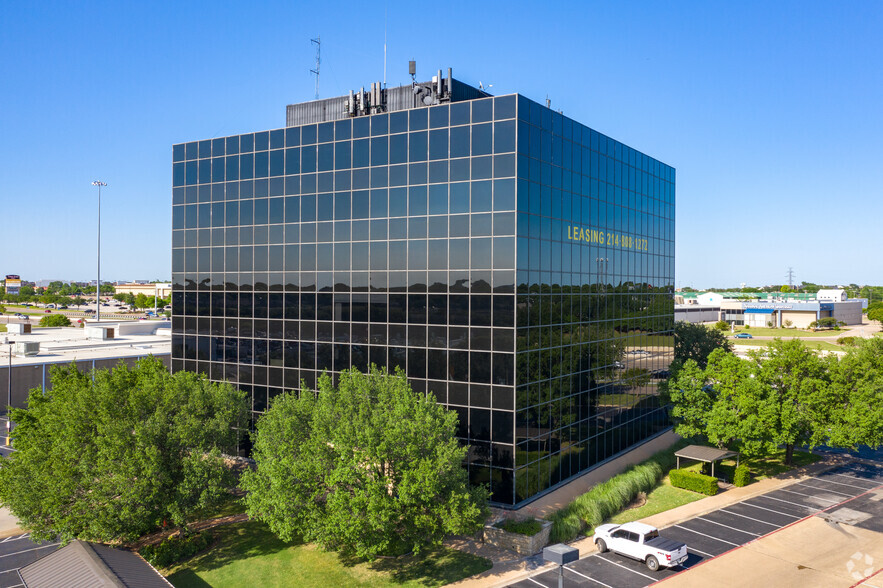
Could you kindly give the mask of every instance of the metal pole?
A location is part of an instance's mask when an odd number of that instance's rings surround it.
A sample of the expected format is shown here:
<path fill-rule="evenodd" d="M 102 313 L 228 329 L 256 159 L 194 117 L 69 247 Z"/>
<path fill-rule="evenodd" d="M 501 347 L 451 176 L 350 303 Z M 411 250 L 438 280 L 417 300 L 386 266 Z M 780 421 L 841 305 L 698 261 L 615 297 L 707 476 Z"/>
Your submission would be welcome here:
<path fill-rule="evenodd" d="M 9 438 L 11 434 L 11 419 L 10 415 L 11 399 L 11 378 L 13 347 L 14 341 L 8 341 L 9 345 L 8 371 L 7 386 L 7 404 L 6 415 L 7 419 L 6 426 L 7 431 L 6 438 L 6 443 L 9 444 Z"/>
<path fill-rule="evenodd" d="M 100 287 L 101 283 L 100 278 L 100 212 L 101 190 L 102 186 L 107 186 L 107 184 L 101 181 L 92 181 L 92 185 L 98 187 L 98 214 L 97 243 L 97 252 L 98 256 L 97 263 L 97 285 L 96 289 L 97 299 L 96 321 L 100 323 L 100 310 L 101 302 Z"/>
<path fill-rule="evenodd" d="M 563 580 L 563 565 L 559 565 L 558 586 L 558 588 L 562 588 L 564 587 Z"/>

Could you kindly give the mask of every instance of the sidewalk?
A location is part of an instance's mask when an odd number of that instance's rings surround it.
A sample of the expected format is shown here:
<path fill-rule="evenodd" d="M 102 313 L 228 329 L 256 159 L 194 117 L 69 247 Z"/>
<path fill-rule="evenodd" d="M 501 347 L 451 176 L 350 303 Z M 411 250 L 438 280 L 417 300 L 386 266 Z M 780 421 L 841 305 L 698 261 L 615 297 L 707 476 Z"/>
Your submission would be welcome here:
<path fill-rule="evenodd" d="M 765 479 L 740 488 L 731 488 L 714 496 L 705 498 L 671 510 L 643 519 L 642 522 L 661 528 L 680 523 L 688 519 L 791 484 L 850 461 L 850 457 L 837 455 L 828 457 L 814 464 L 785 473 L 773 478 Z M 461 588 L 474 588 L 501 587 L 519 581 L 535 574 L 544 569 L 553 569 L 555 564 L 545 564 L 542 559 L 542 554 L 534 556 L 497 563 L 488 571 L 449 585 Z M 569 544 L 580 550 L 580 556 L 584 557 L 596 550 L 590 537 L 583 537 Z"/>
<path fill-rule="evenodd" d="M 24 533 L 26 531 L 19 527 L 18 521 L 10 512 L 7 508 L 3 507 L 0 510 L 0 539 Z"/>

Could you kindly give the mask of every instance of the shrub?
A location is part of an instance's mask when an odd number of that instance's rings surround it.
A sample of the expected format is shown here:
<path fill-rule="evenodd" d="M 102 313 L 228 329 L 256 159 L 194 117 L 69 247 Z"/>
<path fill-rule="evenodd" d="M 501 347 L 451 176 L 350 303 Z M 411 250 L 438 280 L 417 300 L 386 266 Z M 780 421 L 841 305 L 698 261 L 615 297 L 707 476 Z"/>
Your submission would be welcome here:
<path fill-rule="evenodd" d="M 682 469 L 676 469 L 669 472 L 669 479 L 672 486 L 697 492 L 711 496 L 715 495 L 718 490 L 717 479 L 713 477 L 693 472 L 693 471 Z"/>
<path fill-rule="evenodd" d="M 39 325 L 42 327 L 51 327 L 70 326 L 71 324 L 70 320 L 67 316 L 59 314 L 51 314 L 43 316 L 40 320 Z"/>
<path fill-rule="evenodd" d="M 582 531 L 592 529 L 620 511 L 637 497 L 639 492 L 648 492 L 656 486 L 663 474 L 663 466 L 653 458 L 645 462 L 639 464 L 612 478 L 595 486 L 588 492 L 578 497 L 570 504 L 548 518 L 554 523 L 549 537 L 553 543 L 571 541 Z"/>
<path fill-rule="evenodd" d="M 570 505 L 555 512 L 546 518 L 553 523 L 550 533 L 550 544 L 561 543 L 570 541 L 576 538 L 582 529 L 582 522 L 574 510 Z"/>
<path fill-rule="evenodd" d="M 745 329 L 743 330 L 748 330 L 750 329 L 750 325 L 745 324 L 743 328 Z"/>
<path fill-rule="evenodd" d="M 534 518 L 528 518 L 530 519 L 516 520 L 506 519 L 496 524 L 495 526 L 508 532 L 531 536 L 539 533 L 542 529 L 542 523 Z"/>
<path fill-rule="evenodd" d="M 158 568 L 166 568 L 201 551 L 209 546 L 212 540 L 212 536 L 208 531 L 196 534 L 185 536 L 178 535 L 169 537 L 160 543 L 146 546 L 140 550 L 140 555 L 152 565 Z"/>
<path fill-rule="evenodd" d="M 751 476 L 750 471 L 746 464 L 741 464 L 737 466 L 734 473 L 733 484 L 738 487 L 742 487 L 748 485 L 751 481 Z"/>
<path fill-rule="evenodd" d="M 714 324 L 714 328 L 721 331 L 725 331 L 729 330 L 729 324 L 728 322 L 724 320 L 720 320 Z"/>
<path fill-rule="evenodd" d="M 841 337 L 836 340 L 837 344 L 847 346 L 856 346 L 856 337 L 850 336 L 845 337 Z"/>

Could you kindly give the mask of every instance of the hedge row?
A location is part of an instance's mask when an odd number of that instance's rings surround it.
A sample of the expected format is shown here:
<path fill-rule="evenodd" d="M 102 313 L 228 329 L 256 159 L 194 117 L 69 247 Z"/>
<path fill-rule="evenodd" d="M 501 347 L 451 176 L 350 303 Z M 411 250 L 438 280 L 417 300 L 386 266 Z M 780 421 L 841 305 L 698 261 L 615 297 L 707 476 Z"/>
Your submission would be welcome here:
<path fill-rule="evenodd" d="M 212 541 L 211 532 L 205 531 L 197 534 L 185 536 L 176 535 L 169 537 L 160 543 L 143 547 L 140 551 L 140 555 L 152 565 L 158 568 L 166 568 L 182 560 L 190 557 L 208 547 Z"/>
<path fill-rule="evenodd" d="M 674 469 L 669 472 L 669 479 L 672 486 L 697 492 L 711 496 L 715 495 L 718 490 L 717 478 L 708 476 L 684 469 Z"/>

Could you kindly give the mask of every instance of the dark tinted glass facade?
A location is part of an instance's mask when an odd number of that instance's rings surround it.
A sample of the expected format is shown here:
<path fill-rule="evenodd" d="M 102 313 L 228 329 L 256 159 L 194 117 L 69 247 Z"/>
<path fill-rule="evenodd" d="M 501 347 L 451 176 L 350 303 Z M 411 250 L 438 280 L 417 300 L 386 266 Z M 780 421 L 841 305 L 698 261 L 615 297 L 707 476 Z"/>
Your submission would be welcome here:
<path fill-rule="evenodd" d="M 227 379 L 250 394 L 255 416 L 267 409 L 269 399 L 285 390 L 315 385 L 318 374 L 373 364 L 405 370 L 415 391 L 428 391 L 459 414 L 461 438 L 471 446 L 467 465 L 473 482 L 489 484 L 495 503 L 516 505 L 658 431 L 665 425 L 664 409 L 656 402 L 654 373 L 670 361 L 672 318 L 674 170 L 522 97 L 511 95 L 471 100 L 176 145 L 173 150 L 173 369 L 205 372 L 213 379 Z"/>

